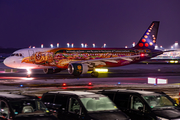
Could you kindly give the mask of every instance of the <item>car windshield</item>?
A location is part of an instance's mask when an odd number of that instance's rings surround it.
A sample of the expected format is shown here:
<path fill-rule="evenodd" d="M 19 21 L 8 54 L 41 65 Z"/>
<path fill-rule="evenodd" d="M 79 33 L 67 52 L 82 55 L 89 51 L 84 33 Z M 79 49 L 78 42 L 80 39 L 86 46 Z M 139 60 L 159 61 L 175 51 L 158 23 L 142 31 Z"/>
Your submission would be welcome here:
<path fill-rule="evenodd" d="M 172 107 L 177 106 L 177 104 L 175 104 L 165 95 L 153 95 L 149 96 L 144 96 L 142 97 L 146 100 L 144 101 L 148 101 L 147 102 L 151 108 L 157 108 Z"/>
<path fill-rule="evenodd" d="M 117 108 L 111 100 L 107 97 L 95 97 L 91 98 L 82 98 L 80 99 L 85 107 L 87 111 L 90 111 L 88 112 L 93 111 L 99 111 L 114 110 L 118 110 Z"/>
<path fill-rule="evenodd" d="M 10 104 L 11 108 L 12 106 L 12 110 L 13 110 L 15 115 L 23 115 L 34 114 L 38 113 L 36 114 L 40 114 L 44 113 L 49 112 L 42 102 L 38 100 L 19 100 L 17 101 L 11 101 Z"/>

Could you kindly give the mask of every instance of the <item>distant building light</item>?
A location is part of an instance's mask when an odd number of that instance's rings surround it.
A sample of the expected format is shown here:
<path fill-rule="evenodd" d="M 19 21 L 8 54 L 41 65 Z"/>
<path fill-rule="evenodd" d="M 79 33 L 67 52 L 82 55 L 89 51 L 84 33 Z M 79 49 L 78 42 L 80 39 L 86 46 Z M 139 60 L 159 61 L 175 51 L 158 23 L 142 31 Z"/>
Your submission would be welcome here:
<path fill-rule="evenodd" d="M 156 84 L 156 78 L 149 78 L 148 76 L 148 84 Z"/>
<path fill-rule="evenodd" d="M 135 42 L 133 42 L 132 46 L 135 47 Z"/>
<path fill-rule="evenodd" d="M 59 43 L 57 43 L 57 49 L 59 47 Z"/>
<path fill-rule="evenodd" d="M 125 48 L 128 48 L 126 45 Z"/>
<path fill-rule="evenodd" d="M 177 46 L 178 46 L 178 42 L 176 41 L 174 45 Z"/>
<path fill-rule="evenodd" d="M 158 47 L 159 46 L 155 45 L 155 49 L 158 49 Z"/>
<path fill-rule="evenodd" d="M 43 48 L 43 44 L 41 44 L 41 48 Z"/>
<path fill-rule="evenodd" d="M 85 44 L 85 49 L 87 46 L 87 44 Z"/>
<path fill-rule="evenodd" d="M 84 48 L 84 44 L 82 43 L 81 42 L 81 47 Z"/>
<path fill-rule="evenodd" d="M 35 48 L 35 46 L 32 47 Z"/>
<path fill-rule="evenodd" d="M 171 46 L 171 50 L 172 49 L 175 47 Z"/>
<path fill-rule="evenodd" d="M 53 44 L 50 44 L 50 47 L 53 48 Z"/>
<path fill-rule="evenodd" d="M 105 42 L 103 46 L 104 46 L 105 49 L 106 45 Z"/>
<path fill-rule="evenodd" d="M 69 47 L 69 43 L 67 43 L 67 47 Z"/>
<path fill-rule="evenodd" d="M 73 42 L 71 45 L 72 49 L 74 46 Z"/>
<path fill-rule="evenodd" d="M 28 47 L 31 48 L 31 46 Z"/>
<path fill-rule="evenodd" d="M 168 80 L 166 79 L 162 79 L 158 78 L 157 80 L 157 84 L 168 84 Z"/>
<path fill-rule="evenodd" d="M 160 48 L 163 48 L 161 45 Z"/>
<path fill-rule="evenodd" d="M 93 42 L 93 48 L 95 48 L 95 44 Z"/>

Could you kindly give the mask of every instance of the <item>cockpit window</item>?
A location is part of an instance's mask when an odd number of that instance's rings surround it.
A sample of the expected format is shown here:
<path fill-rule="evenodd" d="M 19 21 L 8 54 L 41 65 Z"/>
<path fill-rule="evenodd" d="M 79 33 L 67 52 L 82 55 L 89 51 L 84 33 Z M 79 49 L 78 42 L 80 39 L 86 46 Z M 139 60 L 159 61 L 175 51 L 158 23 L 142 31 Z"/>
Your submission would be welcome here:
<path fill-rule="evenodd" d="M 12 56 L 24 56 L 20 53 L 14 53 L 12 54 L 10 55 Z"/>

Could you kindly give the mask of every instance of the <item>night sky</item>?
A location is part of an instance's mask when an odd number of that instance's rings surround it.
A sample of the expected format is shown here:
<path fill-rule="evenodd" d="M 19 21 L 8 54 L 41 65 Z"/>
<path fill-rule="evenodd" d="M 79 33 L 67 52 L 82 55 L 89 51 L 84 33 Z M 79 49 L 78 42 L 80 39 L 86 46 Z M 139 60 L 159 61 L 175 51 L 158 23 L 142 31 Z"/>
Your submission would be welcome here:
<path fill-rule="evenodd" d="M 80 47 L 80 43 L 87 43 L 88 47 L 92 47 L 92 44 L 95 43 L 97 47 L 101 47 L 105 42 L 107 45 L 107 47 L 118 47 L 131 46 L 133 42 L 137 43 L 145 31 L 152 21 L 160 21 L 160 25 L 157 40 L 157 45 L 161 45 L 166 48 L 170 48 L 171 45 L 176 41 L 180 42 L 180 0 L 0 0 L 0 47 L 9 48 L 11 47 L 16 48 L 26 48 L 30 46 L 40 47 L 42 43 L 46 47 L 50 47 L 49 44 L 53 44 L 60 43 L 60 47 L 66 47 L 66 42 L 74 43 L 74 47 Z"/>

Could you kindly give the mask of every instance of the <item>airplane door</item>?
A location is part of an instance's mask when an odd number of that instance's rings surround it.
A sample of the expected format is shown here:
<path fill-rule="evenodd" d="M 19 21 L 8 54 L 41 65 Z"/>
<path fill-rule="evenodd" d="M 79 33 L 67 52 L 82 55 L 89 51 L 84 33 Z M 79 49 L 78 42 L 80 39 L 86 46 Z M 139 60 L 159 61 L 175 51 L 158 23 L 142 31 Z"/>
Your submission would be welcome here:
<path fill-rule="evenodd" d="M 29 61 L 34 61 L 34 57 L 31 57 L 34 55 L 34 51 L 32 50 L 28 50 L 29 57 Z"/>

